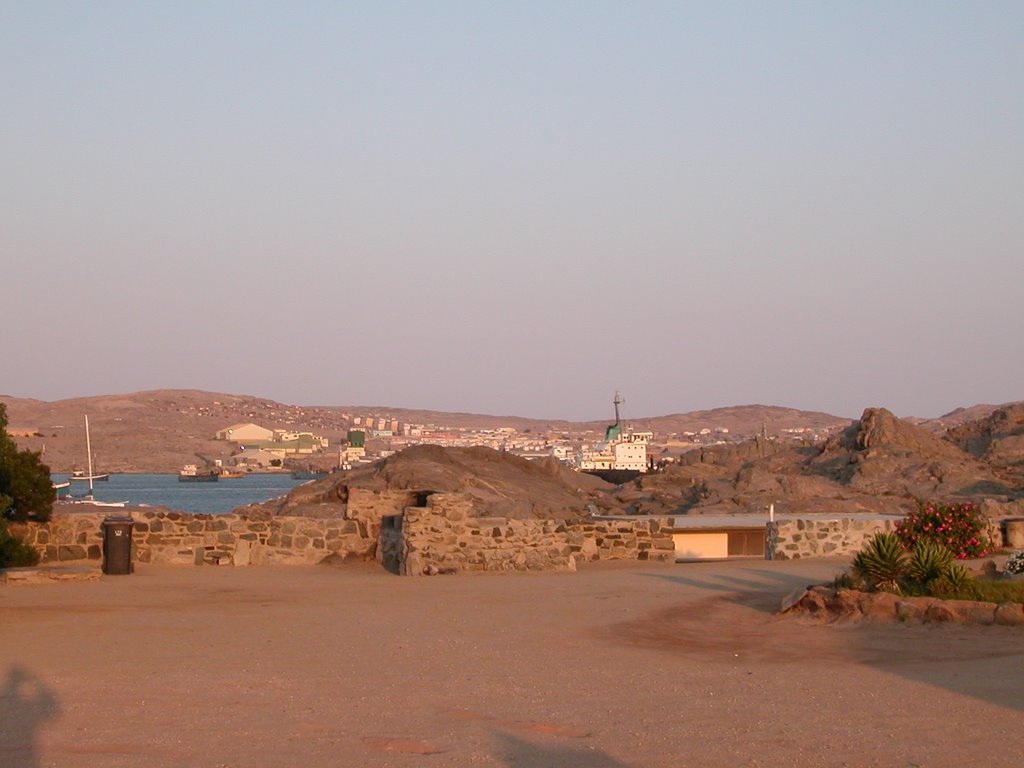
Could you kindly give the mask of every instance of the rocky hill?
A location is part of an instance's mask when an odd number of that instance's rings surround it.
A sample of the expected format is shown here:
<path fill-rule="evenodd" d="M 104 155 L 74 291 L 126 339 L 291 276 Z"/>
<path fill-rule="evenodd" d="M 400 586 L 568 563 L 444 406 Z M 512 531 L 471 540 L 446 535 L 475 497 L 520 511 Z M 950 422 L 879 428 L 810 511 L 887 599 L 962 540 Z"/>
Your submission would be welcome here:
<path fill-rule="evenodd" d="M 1016 403 L 996 409 L 987 417 L 966 423 L 948 431 L 947 438 L 974 457 L 987 463 L 1010 482 L 1024 483 L 1024 403 Z"/>
<path fill-rule="evenodd" d="M 110 472 L 175 472 L 184 464 L 229 458 L 230 446 L 214 439 L 215 432 L 231 424 L 252 421 L 270 428 L 310 430 L 335 442 L 346 434 L 355 415 L 386 415 L 404 423 L 433 424 L 456 429 L 492 429 L 509 426 L 523 433 L 576 435 L 601 434 L 609 420 L 577 422 L 364 406 L 300 406 L 284 404 L 259 397 L 187 390 L 159 390 L 128 394 L 69 399 L 53 402 L 0 396 L 7 406 L 11 428 L 30 431 L 32 435 L 15 437 L 21 447 L 45 452 L 45 460 L 56 473 L 86 466 L 84 418 L 88 414 L 96 470 Z M 633 429 L 649 429 L 662 439 L 688 431 L 727 429 L 731 438 L 757 435 L 765 426 L 771 435 L 783 429 L 810 428 L 827 432 L 848 424 L 848 420 L 826 414 L 759 405 L 628 420 Z"/>
<path fill-rule="evenodd" d="M 277 515 L 341 516 L 351 490 L 356 488 L 374 491 L 421 491 L 462 494 L 472 500 L 476 509 L 486 516 L 517 518 L 568 519 L 585 514 L 588 505 L 607 495 L 614 487 L 595 477 L 575 472 L 554 460 L 532 461 L 484 447 L 450 448 L 423 445 L 411 447 L 372 465 L 334 474 L 295 489 L 287 497 L 251 507 Z"/>
<path fill-rule="evenodd" d="M 88 414 L 95 468 L 105 472 L 176 472 L 183 464 L 228 458 L 231 446 L 214 439 L 216 431 L 234 423 L 254 421 L 271 428 L 305 428 L 329 436 L 343 434 L 345 423 L 340 412 L 330 409 L 289 406 L 261 398 L 183 390 L 160 390 L 123 395 L 69 399 L 55 402 L 0 397 L 7 406 L 10 428 L 35 430 L 32 437 L 15 436 L 21 447 L 44 452 L 44 459 L 55 472 L 84 467 L 87 460 L 83 419 Z"/>
<path fill-rule="evenodd" d="M 631 512 L 704 514 L 713 513 L 761 513 L 772 503 L 780 513 L 906 512 L 914 507 L 914 498 L 987 501 L 990 508 L 1019 514 L 1024 491 L 1024 479 L 1021 475 L 1024 408 L 1015 407 L 958 428 L 947 437 L 898 418 L 883 408 L 870 408 L 846 430 L 819 446 L 795 446 L 758 438 L 739 445 L 704 448 L 687 453 L 681 462 L 662 473 L 645 476 L 633 485 L 616 490 L 607 504 L 609 509 L 620 506 Z"/>
<path fill-rule="evenodd" d="M 847 429 L 821 445 L 800 445 L 758 436 L 744 443 L 705 447 L 687 453 L 679 463 L 617 487 L 567 469 L 553 461 L 531 462 L 485 448 L 460 449 L 423 446 L 410 448 L 372 466 L 335 475 L 295 490 L 286 498 L 262 506 L 275 514 L 318 514 L 342 507 L 350 487 L 379 491 L 430 490 L 465 494 L 488 516 L 568 518 L 593 508 L 609 514 L 763 514 L 770 503 L 784 516 L 797 514 L 906 513 L 915 508 L 917 498 L 979 501 L 989 514 L 1024 514 L 1024 477 L 1020 476 L 1024 414 L 1023 406 L 997 411 L 985 419 L 961 426 L 947 437 L 901 419 L 883 408 L 870 408 Z"/>

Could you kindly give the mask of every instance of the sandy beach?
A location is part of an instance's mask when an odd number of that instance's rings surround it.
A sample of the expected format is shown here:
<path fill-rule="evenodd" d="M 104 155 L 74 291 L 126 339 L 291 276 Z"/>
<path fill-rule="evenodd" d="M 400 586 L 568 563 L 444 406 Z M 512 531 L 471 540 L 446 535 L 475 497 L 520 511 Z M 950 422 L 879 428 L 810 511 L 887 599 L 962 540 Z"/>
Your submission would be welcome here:
<path fill-rule="evenodd" d="M 776 616 L 780 597 L 797 586 L 828 579 L 844 564 L 837 561 L 733 562 L 681 565 L 605 564 L 563 574 L 466 575 L 415 579 L 392 576 L 373 567 L 179 568 L 140 565 L 136 574 L 90 582 L 0 588 L 0 765 L 10 768 L 37 766 L 475 766 L 634 768 L 650 766 L 1017 766 L 1024 755 L 1024 632 L 1006 627 L 827 626 Z"/>

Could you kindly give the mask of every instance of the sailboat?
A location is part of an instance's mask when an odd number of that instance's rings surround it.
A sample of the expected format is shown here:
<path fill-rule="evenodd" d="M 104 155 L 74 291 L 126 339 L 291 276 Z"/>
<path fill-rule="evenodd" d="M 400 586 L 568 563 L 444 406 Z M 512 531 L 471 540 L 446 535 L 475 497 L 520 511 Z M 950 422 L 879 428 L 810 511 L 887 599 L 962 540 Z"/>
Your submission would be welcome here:
<path fill-rule="evenodd" d="M 93 468 L 90 437 L 88 416 L 86 414 L 85 419 L 86 442 L 87 446 L 88 474 L 84 474 L 79 471 L 75 473 L 71 476 L 70 480 L 87 480 L 89 484 L 89 490 L 83 499 L 74 499 L 72 503 L 89 504 L 94 506 L 111 507 L 125 507 L 128 502 L 102 502 L 94 499 L 93 490 L 93 482 L 96 480 L 109 480 L 109 474 L 98 475 L 94 475 Z"/>
<path fill-rule="evenodd" d="M 88 416 L 86 414 L 85 419 L 85 429 L 87 449 L 88 465 L 88 473 L 78 470 L 74 470 L 69 478 L 72 481 L 88 481 L 91 496 L 93 488 L 92 483 L 98 481 L 105 481 L 109 480 L 109 474 L 105 473 L 101 474 L 94 474 L 93 470 L 90 437 Z"/>

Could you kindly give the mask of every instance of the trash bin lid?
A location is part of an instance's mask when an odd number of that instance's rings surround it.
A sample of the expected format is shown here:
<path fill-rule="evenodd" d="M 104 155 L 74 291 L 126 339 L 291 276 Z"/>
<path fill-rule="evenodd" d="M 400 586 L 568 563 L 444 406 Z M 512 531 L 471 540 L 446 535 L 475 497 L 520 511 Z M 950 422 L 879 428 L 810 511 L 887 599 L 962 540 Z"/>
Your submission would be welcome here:
<path fill-rule="evenodd" d="M 114 524 L 134 524 L 134 519 L 130 516 L 106 516 L 103 521 L 103 525 Z"/>

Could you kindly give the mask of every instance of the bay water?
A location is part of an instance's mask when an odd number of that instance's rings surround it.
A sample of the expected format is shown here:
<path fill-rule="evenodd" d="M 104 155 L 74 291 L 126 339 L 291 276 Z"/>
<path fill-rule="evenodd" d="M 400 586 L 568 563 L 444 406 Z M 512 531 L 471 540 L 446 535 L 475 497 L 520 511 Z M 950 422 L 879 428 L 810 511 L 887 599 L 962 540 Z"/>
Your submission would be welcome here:
<path fill-rule="evenodd" d="M 94 497 L 97 501 L 126 502 L 131 506 L 162 506 L 179 511 L 218 514 L 225 514 L 240 506 L 286 495 L 293 488 L 307 481 L 293 479 L 289 473 L 251 473 L 239 478 L 220 479 L 215 482 L 179 482 L 177 474 L 111 474 L 108 481 L 93 482 Z M 71 482 L 70 490 L 73 497 L 80 498 L 88 492 L 88 482 Z M 68 480 L 68 474 L 54 474 L 51 479 L 56 483 Z"/>

